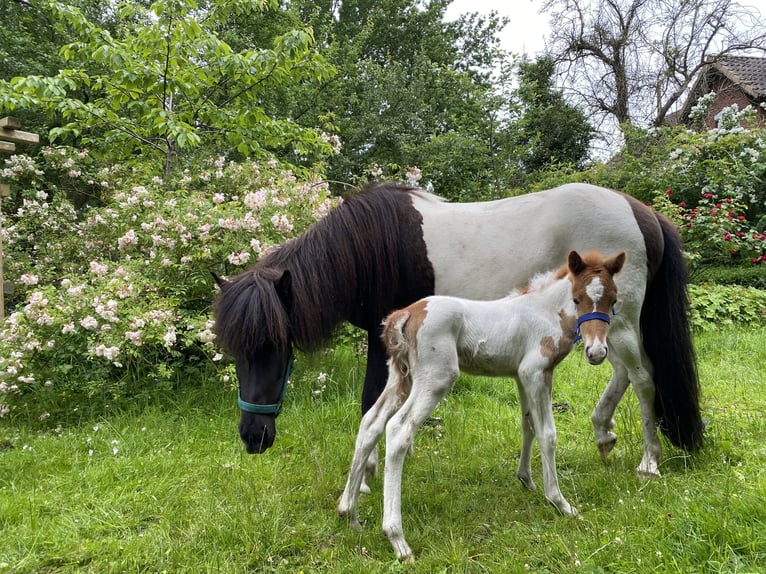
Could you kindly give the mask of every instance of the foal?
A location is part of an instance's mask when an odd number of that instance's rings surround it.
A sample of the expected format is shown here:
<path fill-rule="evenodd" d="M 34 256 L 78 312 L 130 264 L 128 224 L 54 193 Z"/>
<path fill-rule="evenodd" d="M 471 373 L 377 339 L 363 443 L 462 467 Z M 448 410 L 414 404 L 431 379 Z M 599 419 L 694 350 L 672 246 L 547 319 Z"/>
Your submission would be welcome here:
<path fill-rule="evenodd" d="M 585 341 L 585 357 L 592 364 L 600 364 L 607 356 L 606 336 L 617 293 L 613 278 L 622 268 L 627 255 L 623 252 L 606 260 L 598 251 L 580 255 L 572 250 L 567 264 L 555 271 L 536 277 L 525 291 L 512 293 L 497 301 L 474 301 L 445 296 L 431 296 L 393 313 L 385 320 L 382 338 L 389 356 L 389 377 L 385 389 L 375 404 L 362 418 L 351 468 L 338 508 L 341 515 L 348 517 L 352 528 L 359 529 L 357 502 L 365 471 L 365 462 L 386 429 L 383 528 L 399 560 L 412 559 L 412 552 L 403 535 L 401 512 L 401 481 L 404 457 L 412 445 L 416 431 L 454 384 L 461 371 L 484 376 L 513 376 L 517 382 L 522 412 L 522 444 L 517 476 L 527 489 L 536 489 L 531 476 L 531 453 L 533 438 L 537 438 L 541 452 L 545 497 L 564 515 L 575 516 L 577 512 L 560 492 L 555 467 L 556 432 L 551 401 L 553 369 L 569 352 L 580 337 Z"/>

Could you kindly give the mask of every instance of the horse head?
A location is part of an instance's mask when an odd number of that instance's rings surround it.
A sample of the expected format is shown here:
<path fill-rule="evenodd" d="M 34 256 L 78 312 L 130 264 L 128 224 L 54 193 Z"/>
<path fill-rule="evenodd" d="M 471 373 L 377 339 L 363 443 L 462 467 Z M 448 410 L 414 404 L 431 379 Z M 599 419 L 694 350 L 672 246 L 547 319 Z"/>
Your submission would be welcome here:
<path fill-rule="evenodd" d="M 617 298 L 617 288 L 613 278 L 622 269 L 627 256 L 624 251 L 606 260 L 600 253 L 590 252 L 581 257 L 576 251 L 570 251 L 568 258 L 569 277 L 572 284 L 572 294 L 577 317 L 576 340 L 583 339 L 586 359 L 593 365 L 598 365 L 606 359 L 608 353 L 607 334 Z"/>
<path fill-rule="evenodd" d="M 214 308 L 218 344 L 234 357 L 239 386 L 238 402 L 241 412 L 239 432 L 249 454 L 262 453 L 273 445 L 276 435 L 275 419 L 280 413 L 292 364 L 293 347 L 289 332 L 289 313 L 291 306 L 291 277 L 289 271 L 281 271 L 278 276 L 253 269 L 229 281 L 214 277 L 221 290 Z"/>

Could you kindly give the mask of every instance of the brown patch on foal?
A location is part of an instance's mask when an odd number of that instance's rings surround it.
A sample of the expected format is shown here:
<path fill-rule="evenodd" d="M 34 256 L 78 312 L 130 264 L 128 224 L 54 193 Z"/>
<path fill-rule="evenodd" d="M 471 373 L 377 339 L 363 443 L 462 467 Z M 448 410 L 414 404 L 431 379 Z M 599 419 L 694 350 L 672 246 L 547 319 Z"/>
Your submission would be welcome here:
<path fill-rule="evenodd" d="M 563 310 L 559 310 L 560 326 L 563 334 L 557 339 L 551 336 L 547 336 L 542 339 L 540 345 L 540 350 L 543 357 L 549 359 L 551 368 L 555 367 L 570 351 L 574 340 L 574 330 L 576 322 L 573 318 L 567 316 Z"/>
<path fill-rule="evenodd" d="M 412 384 L 408 368 L 406 373 L 401 368 L 403 362 L 406 367 L 415 354 L 417 334 L 427 315 L 427 301 L 420 300 L 405 308 L 392 312 L 385 321 L 381 338 L 387 353 L 391 359 L 390 368 L 395 369 L 397 374 L 398 384 L 396 391 L 397 397 L 403 402 L 410 393 Z"/>

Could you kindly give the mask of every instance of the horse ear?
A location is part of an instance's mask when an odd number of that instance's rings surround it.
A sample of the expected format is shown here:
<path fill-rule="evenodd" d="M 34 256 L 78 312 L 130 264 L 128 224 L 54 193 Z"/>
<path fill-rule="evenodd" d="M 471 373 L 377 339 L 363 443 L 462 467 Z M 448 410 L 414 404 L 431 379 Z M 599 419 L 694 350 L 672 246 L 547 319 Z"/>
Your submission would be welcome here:
<path fill-rule="evenodd" d="M 604 266 L 609 273 L 613 276 L 621 271 L 625 262 L 627 257 L 625 252 L 622 252 L 617 255 L 605 261 Z"/>
<path fill-rule="evenodd" d="M 577 251 L 573 250 L 568 254 L 568 265 L 570 272 L 576 275 L 580 273 L 584 270 L 586 266 L 582 258 Z"/>
<path fill-rule="evenodd" d="M 230 283 L 230 282 L 217 275 L 217 274 L 211 271 L 211 274 L 214 280 L 218 287 L 222 289 Z"/>
<path fill-rule="evenodd" d="M 289 312 L 292 308 L 293 297 L 292 290 L 292 277 L 289 270 L 284 270 L 281 277 L 275 282 L 275 287 L 277 294 L 285 309 Z"/>

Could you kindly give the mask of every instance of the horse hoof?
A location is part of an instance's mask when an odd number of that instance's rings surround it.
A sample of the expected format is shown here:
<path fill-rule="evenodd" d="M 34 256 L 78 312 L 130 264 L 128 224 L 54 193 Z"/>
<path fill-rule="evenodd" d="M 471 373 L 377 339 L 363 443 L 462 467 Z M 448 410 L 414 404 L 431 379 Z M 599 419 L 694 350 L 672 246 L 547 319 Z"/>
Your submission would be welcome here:
<path fill-rule="evenodd" d="M 359 488 L 359 492 L 365 494 L 370 494 L 371 490 L 365 479 L 364 478 Z"/>
<path fill-rule="evenodd" d="M 638 468 L 636 472 L 638 480 L 645 482 L 656 479 L 661 477 L 661 473 L 657 470 L 649 470 Z"/>
<path fill-rule="evenodd" d="M 603 459 L 607 458 L 615 446 L 617 441 L 617 437 L 614 433 L 609 433 L 609 438 L 604 441 L 597 442 L 597 444 L 601 458 Z"/>
<path fill-rule="evenodd" d="M 536 486 L 530 475 L 517 474 L 517 477 L 523 486 L 527 489 L 531 491 L 536 491 Z"/>

